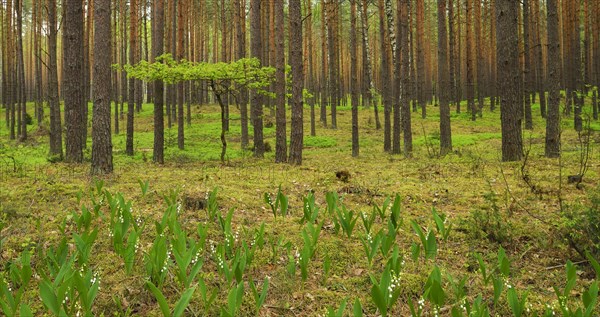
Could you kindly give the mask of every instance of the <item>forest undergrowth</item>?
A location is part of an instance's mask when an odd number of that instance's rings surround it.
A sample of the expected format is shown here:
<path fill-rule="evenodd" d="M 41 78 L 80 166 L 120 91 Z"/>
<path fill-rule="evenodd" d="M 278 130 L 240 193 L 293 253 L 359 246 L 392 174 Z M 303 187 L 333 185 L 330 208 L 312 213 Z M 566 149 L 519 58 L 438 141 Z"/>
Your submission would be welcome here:
<path fill-rule="evenodd" d="M 186 126 L 186 150 L 177 150 L 176 127 L 165 129 L 165 165 L 152 164 L 152 106 L 144 105 L 142 113 L 136 114 L 135 156 L 125 156 L 125 135 L 113 135 L 115 174 L 100 179 L 89 176 L 90 143 L 85 153 L 88 164 L 49 162 L 47 130 L 30 125 L 31 137 L 26 143 L 8 141 L 6 123 L 0 119 L 0 307 L 5 315 L 125 316 L 130 315 L 197 316 L 536 316 L 596 316 L 600 257 L 600 150 L 600 124 L 591 121 L 583 134 L 574 133 L 570 119 L 562 122 L 562 159 L 544 158 L 544 120 L 535 115 L 534 129 L 523 131 L 526 157 L 522 162 L 501 163 L 500 112 L 483 111 L 483 117 L 471 122 L 469 113 L 451 114 L 454 152 L 439 158 L 439 109 L 429 108 L 427 120 L 413 112 L 414 151 L 411 158 L 383 153 L 383 131 L 376 129 L 371 109 L 360 109 L 360 158 L 351 158 L 350 108 L 338 108 L 338 129 L 317 128 L 317 136 L 305 136 L 304 165 L 273 164 L 274 153 L 268 152 L 263 160 L 240 148 L 239 116 L 232 112 L 226 165 L 220 162 L 219 115 L 217 106 L 193 106 L 192 126 Z M 275 127 L 265 129 L 265 140 L 274 147 Z M 305 110 L 305 127 L 309 127 L 309 108 Z M 569 182 L 583 171 L 580 182 Z"/>

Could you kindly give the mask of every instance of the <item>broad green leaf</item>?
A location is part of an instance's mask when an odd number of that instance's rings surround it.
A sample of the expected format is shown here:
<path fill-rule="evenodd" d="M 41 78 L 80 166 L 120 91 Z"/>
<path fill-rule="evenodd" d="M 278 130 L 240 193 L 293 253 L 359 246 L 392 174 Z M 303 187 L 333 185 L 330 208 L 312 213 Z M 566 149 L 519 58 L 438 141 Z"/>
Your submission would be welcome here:
<path fill-rule="evenodd" d="M 178 317 L 182 315 L 185 309 L 188 305 L 194 292 L 196 288 L 195 286 L 190 288 L 189 288 L 184 292 L 179 300 L 175 305 L 175 306 L 172 317 Z"/>
<path fill-rule="evenodd" d="M 168 303 L 166 299 L 162 293 L 152 282 L 148 281 L 147 280 L 146 285 L 156 298 L 162 313 L 164 317 L 170 317 L 171 314 L 170 311 Z"/>

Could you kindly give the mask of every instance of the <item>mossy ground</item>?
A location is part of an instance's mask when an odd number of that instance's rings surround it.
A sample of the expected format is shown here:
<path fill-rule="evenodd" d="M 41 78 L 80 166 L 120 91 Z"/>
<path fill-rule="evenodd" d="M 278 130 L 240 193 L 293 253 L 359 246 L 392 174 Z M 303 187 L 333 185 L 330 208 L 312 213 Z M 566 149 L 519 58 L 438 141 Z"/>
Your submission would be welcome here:
<path fill-rule="evenodd" d="M 166 163 L 162 166 L 152 163 L 152 106 L 144 105 L 142 112 L 135 115 L 135 156 L 125 156 L 125 134 L 113 135 L 115 173 L 103 179 L 107 191 L 121 193 L 133 202 L 134 214 L 149 219 L 159 220 L 166 206 L 161 197 L 174 188 L 180 191 L 179 197 L 201 197 L 214 188 L 219 188 L 218 201 L 222 210 L 235 209 L 233 226 L 247 242 L 261 223 L 265 222 L 267 246 L 257 254 L 246 274 L 258 282 L 268 275 L 271 281 L 265 307 L 260 311 L 263 316 L 309 316 L 325 314 L 327 305 L 337 307 L 342 300 L 360 298 L 367 316 L 375 316 L 375 307 L 369 297 L 371 285 L 369 274 L 379 275 L 385 262 L 379 255 L 369 267 L 360 241 L 365 231 L 359 219 L 351 239 L 333 232 L 330 219 L 325 216 L 325 192 L 337 190 L 348 209 L 370 213 L 372 201 L 380 205 L 386 196 L 401 195 L 404 224 L 396 240 L 407 262 L 402 275 L 402 295 L 392 314 L 398 316 L 408 316 L 408 298 L 416 299 L 422 294 L 424 283 L 434 263 L 456 278 L 467 276 L 466 293 L 471 296 L 481 293 L 489 300 L 493 289 L 482 284 L 473 255 L 477 251 L 490 263 L 494 263 L 497 250 L 502 244 L 512 261 L 511 283 L 520 289 L 529 291 L 529 302 L 539 311 L 555 298 L 552 286 L 562 287 L 565 282 L 562 264 L 581 259 L 562 238 L 559 192 L 565 206 L 587 202 L 587 192 L 598 190 L 600 171 L 599 122 L 592 122 L 591 153 L 581 190 L 567 183 L 567 175 L 579 173 L 581 145 L 570 120 L 564 119 L 562 126 L 562 160 L 543 158 L 545 122 L 538 114 L 539 105 L 534 105 L 534 129 L 523 133 L 528 159 L 524 169 L 540 193 L 536 194 L 522 179 L 523 162 L 501 163 L 500 109 L 493 112 L 486 110 L 473 123 L 468 113 L 452 114 L 453 153 L 437 158 L 439 109 L 430 105 L 427 120 L 414 113 L 412 118 L 414 149 L 411 158 L 383 153 L 383 131 L 375 129 L 372 109 L 360 109 L 360 158 L 351 158 L 350 108 L 338 107 L 338 130 L 327 129 L 317 122 L 317 137 L 305 136 L 304 161 L 302 167 L 274 163 L 274 153 L 267 153 L 264 159 L 253 158 L 251 152 L 240 149 L 239 114 L 233 109 L 226 165 L 220 162 L 219 115 L 217 106 L 193 106 L 192 126 L 186 126 L 185 150 L 177 149 L 177 128 L 165 129 Z M 90 140 L 85 153 L 86 164 L 48 163 L 48 135 L 30 125 L 30 139 L 24 143 L 9 141 L 3 109 L 0 113 L 0 219 L 3 223 L 0 263 L 7 263 L 26 248 L 46 249 L 60 240 L 58 226 L 73 210 L 79 210 L 78 192 L 84 193 L 80 204 L 90 205 L 87 195 L 96 180 L 89 175 Z M 101 231 L 90 264 L 101 274 L 102 288 L 95 305 L 95 314 L 120 315 L 116 299 L 139 315 L 157 315 L 158 306 L 144 286 L 145 277 L 142 255 L 137 256 L 138 265 L 131 277 L 125 274 L 122 260 L 111 250 L 107 224 L 98 219 L 95 224 Z M 298 275 L 290 276 L 286 270 L 287 256 L 285 249 L 274 250 L 270 248 L 281 238 L 291 243 L 292 249 L 301 248 L 302 197 L 313 191 L 325 222 L 306 283 Z M 410 244 L 417 241 L 409 221 L 415 219 L 425 227 L 433 228 L 430 211 L 434 207 L 448 217 L 453 229 L 447 242 L 441 242 L 436 261 L 410 261 Z M 210 287 L 218 289 L 217 303 L 209 309 L 208 315 L 218 314 L 218 306 L 226 304 L 229 287 L 217 272 L 215 262 L 207 254 L 201 275 Z M 483 212 L 498 207 L 506 239 L 493 242 L 473 216 L 476 211 Z M 275 193 L 279 185 L 290 200 L 290 216 L 274 218 L 262 198 L 265 192 Z M 193 233 L 197 224 L 208 221 L 204 210 L 185 210 L 181 216 L 183 226 Z M 37 294 L 36 285 L 25 298 L 40 315 L 45 311 Z M 247 286 L 240 315 L 254 315 L 252 297 Z M 202 303 L 197 293 L 190 304 L 188 315 L 202 315 Z M 210 222 L 209 239 L 216 241 L 222 240 L 217 223 Z M 142 242 L 142 250 L 149 248 L 154 233 L 150 225 Z M 589 268 L 583 267 L 578 290 L 590 282 Z M 164 289 L 175 298 L 178 291 L 171 275 Z M 265 139 L 274 147 L 275 127 L 265 129 Z M 335 173 L 342 170 L 348 171 L 351 177 L 347 183 L 337 179 Z M 138 180 L 149 181 L 150 192 L 142 196 Z M 496 315 L 509 315 L 507 304 L 493 309 Z M 326 275 L 323 268 L 326 257 L 331 262 L 331 270 Z M 309 131 L 309 108 L 305 112 L 305 131 Z M 376 229 L 386 226 L 377 220 Z M 33 265 L 42 261 L 34 256 Z"/>

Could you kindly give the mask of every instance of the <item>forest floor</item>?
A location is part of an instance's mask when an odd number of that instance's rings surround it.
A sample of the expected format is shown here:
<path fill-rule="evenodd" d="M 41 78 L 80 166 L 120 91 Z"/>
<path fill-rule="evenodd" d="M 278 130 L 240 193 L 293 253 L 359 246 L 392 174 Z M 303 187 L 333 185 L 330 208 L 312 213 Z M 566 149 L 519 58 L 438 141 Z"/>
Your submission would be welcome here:
<path fill-rule="evenodd" d="M 135 156 L 125 156 L 125 134 L 113 135 L 115 173 L 100 180 L 89 175 L 91 139 L 85 152 L 86 164 L 51 163 L 47 161 L 48 137 L 46 130 L 30 125 L 30 138 L 25 142 L 9 141 L 3 109 L 0 113 L 0 279 L 10 283 L 9 263 L 16 262 L 23 250 L 30 250 L 34 275 L 22 298 L 36 315 L 52 312 L 40 299 L 40 286 L 44 280 L 54 281 L 50 254 L 59 252 L 61 240 L 66 236 L 67 254 L 82 253 L 73 237 L 86 231 L 79 221 L 84 206 L 92 210 L 91 228 L 99 229 L 85 266 L 99 275 L 101 286 L 93 306 L 93 315 L 159 315 L 161 310 L 145 281 L 155 281 L 150 264 L 157 238 L 155 222 L 160 223 L 170 204 L 178 207 L 176 220 L 186 235 L 197 242 L 201 269 L 190 285 L 197 285 L 184 315 L 195 316 L 235 313 L 242 316 L 320 316 L 348 301 L 344 314 L 358 316 L 351 306 L 359 299 L 365 316 L 381 316 L 382 305 L 389 306 L 388 316 L 410 316 L 410 302 L 416 303 L 424 296 L 423 315 L 450 315 L 452 311 L 474 306 L 479 294 L 493 316 L 513 315 L 510 289 L 516 289 L 519 297 L 528 292 L 526 308 L 542 316 L 549 304 L 556 312 L 561 310 L 553 287 L 563 290 L 567 281 L 564 265 L 569 261 L 577 263 L 577 283 L 568 295 L 571 308 L 582 307 L 581 297 L 595 278 L 594 270 L 568 241 L 569 236 L 579 249 L 597 242 L 600 194 L 600 123 L 589 123 L 589 142 L 572 130 L 572 119 L 562 122 L 562 159 L 544 158 L 545 123 L 534 103 L 534 129 L 523 133 L 526 161 L 501 163 L 500 111 L 484 110 L 483 116 L 472 122 L 468 113 L 451 113 L 454 152 L 439 158 L 439 109 L 430 105 L 426 120 L 414 112 L 412 119 L 414 150 L 411 158 L 383 153 L 383 130 L 376 130 L 372 109 L 360 109 L 360 158 L 351 158 L 350 108 L 338 107 L 338 130 L 325 128 L 317 121 L 317 136 L 310 136 L 310 110 L 305 108 L 305 147 L 302 167 L 274 163 L 273 151 L 260 160 L 240 148 L 239 114 L 233 106 L 227 163 L 220 163 L 220 115 L 216 106 L 193 106 L 192 126 L 186 126 L 185 150 L 177 149 L 177 126 L 165 130 L 165 165 L 152 164 L 152 105 L 145 105 L 135 118 Z M 116 251 L 110 199 L 119 193 L 132 203 L 132 219 L 140 219 L 147 225 L 140 229 L 139 250 L 133 257 L 134 265 L 128 272 L 122 256 Z M 177 259 L 170 254 L 160 288 L 172 308 L 187 288 L 179 282 Z M 392 293 L 378 304 L 374 290 L 387 267 L 399 280 Z M 278 186 L 289 201 L 287 215 L 273 213 L 263 193 L 277 194 Z M 400 223 L 393 227 L 390 208 L 380 216 L 374 205 L 381 207 L 388 196 L 393 203 L 396 193 L 401 198 Z M 319 213 L 309 226 L 303 219 L 303 199 L 313 192 Z M 262 307 L 252 291 L 250 281 L 261 283 L 266 277 L 270 282 Z M 431 242 L 421 243 L 417 228 L 435 239 L 434 257 L 426 258 Z M 579 174 L 584 164 L 587 168 L 579 189 L 568 183 L 568 176 Z M 443 298 L 432 296 L 436 269 L 439 268 Z M 511 264 L 507 275 L 497 257 L 502 247 Z M 265 140 L 275 149 L 275 128 L 265 128 Z M 177 229 L 170 227 L 165 234 L 167 242 L 175 243 Z M 505 285 L 495 304 L 493 280 Z M 207 197 L 217 187 L 217 206 L 208 206 Z M 435 222 L 432 209 L 446 221 L 443 229 Z M 236 279 L 243 285 L 241 301 L 235 296 Z M 486 281 L 476 254 L 480 254 L 490 279 Z M 301 256 L 312 241 L 313 249 L 308 261 Z M 368 255 L 373 240 L 377 241 L 371 264 Z M 336 192 L 340 199 L 328 201 L 327 192 Z M 72 313 L 78 308 L 67 303 L 63 309 Z M 266 121 L 275 122 L 266 108 Z M 216 301 L 206 305 L 212 291 Z M 226 215 L 233 210 L 230 228 Z M 240 272 L 227 272 L 236 264 Z M 353 232 L 345 229 L 355 221 Z M 80 256 L 74 266 L 82 266 Z M 371 215 L 374 223 L 367 229 Z M 388 236 L 393 240 L 385 247 Z M 395 251 L 402 261 L 395 260 Z"/>

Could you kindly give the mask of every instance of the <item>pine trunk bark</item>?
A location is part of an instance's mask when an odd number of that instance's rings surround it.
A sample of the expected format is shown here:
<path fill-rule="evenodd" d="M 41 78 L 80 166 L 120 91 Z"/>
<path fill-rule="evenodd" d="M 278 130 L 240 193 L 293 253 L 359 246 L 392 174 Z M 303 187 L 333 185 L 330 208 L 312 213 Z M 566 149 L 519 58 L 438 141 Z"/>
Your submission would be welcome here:
<path fill-rule="evenodd" d="M 92 144 L 92 159 L 91 174 L 110 174 L 113 170 L 111 130 L 111 18 L 111 0 L 95 0 L 94 13 L 94 40 L 93 95 Z"/>
<path fill-rule="evenodd" d="M 50 156 L 59 160 L 63 160 L 62 143 L 62 136 L 61 117 L 59 99 L 58 77 L 57 58 L 57 17 L 56 8 L 57 10 L 56 0 L 48 0 L 48 27 L 49 25 L 48 39 L 48 102 L 50 110 Z"/>
<path fill-rule="evenodd" d="M 164 83 L 161 81 L 156 81 L 153 83 L 154 105 L 154 131 L 153 154 L 153 162 L 160 164 L 164 164 Z M 152 8 L 153 12 L 152 27 L 152 54 L 154 59 L 163 54 L 164 46 L 164 0 L 153 0 L 153 4 Z"/>
<path fill-rule="evenodd" d="M 254 142 L 254 156 L 260 158 L 264 156 L 265 148 L 263 138 L 263 100 L 262 96 L 255 92 L 251 92 L 251 118 L 254 130 L 253 140 Z M 264 61 L 262 51 L 262 46 L 263 42 L 261 34 L 261 0 L 251 0 L 250 6 L 251 48 L 251 56 L 259 59 L 264 66 Z"/>
<path fill-rule="evenodd" d="M 274 67 L 276 68 L 274 88 L 276 96 L 275 104 L 276 110 L 276 134 L 275 163 L 287 162 L 286 110 L 286 89 L 285 66 L 285 41 L 284 18 L 284 5 L 282 1 L 273 1 L 274 31 L 272 35 L 274 42 Z M 300 52 L 302 52 L 302 48 L 300 45 Z M 304 79 L 302 75 L 302 80 Z"/>
<path fill-rule="evenodd" d="M 519 108 L 522 104 L 519 95 L 519 83 L 520 75 L 518 41 L 518 9 L 519 3 L 512 0 L 496 0 L 497 46 L 496 45 L 498 60 L 497 68 L 498 70 L 498 90 L 501 102 L 502 158 L 503 161 L 517 161 L 521 159 L 522 155 L 522 149 L 521 112 Z"/>
<path fill-rule="evenodd" d="M 358 116 L 359 90 L 358 75 L 357 50 L 357 38 L 356 21 L 357 17 L 356 6 L 356 0 L 351 0 L 350 21 L 351 25 L 350 32 L 350 55 L 351 77 L 351 95 L 352 117 L 352 157 L 359 157 L 359 139 Z"/>
<path fill-rule="evenodd" d="M 300 0 L 289 0 L 289 20 L 290 44 L 289 52 L 292 75 L 292 81 L 291 130 L 289 163 L 296 165 L 302 165 L 303 131 L 303 88 L 304 78 L 302 48 L 302 16 Z"/>
<path fill-rule="evenodd" d="M 83 32 L 84 28 L 83 17 L 83 10 L 81 0 L 65 0 L 65 20 L 63 24 L 64 30 L 63 57 L 64 77 L 63 81 L 64 85 L 64 100 L 66 135 L 66 153 L 65 158 L 67 162 L 81 163 L 83 160 L 83 129 L 85 128 L 83 124 L 83 92 L 81 86 L 84 79 L 83 66 Z"/>
<path fill-rule="evenodd" d="M 560 77 L 561 67 L 559 33 L 559 24 L 557 0 L 547 0 L 547 31 L 548 45 L 547 66 L 548 78 L 547 82 L 548 86 L 548 107 L 546 125 L 545 150 L 545 157 L 554 158 L 561 156 L 560 123 Z"/>

